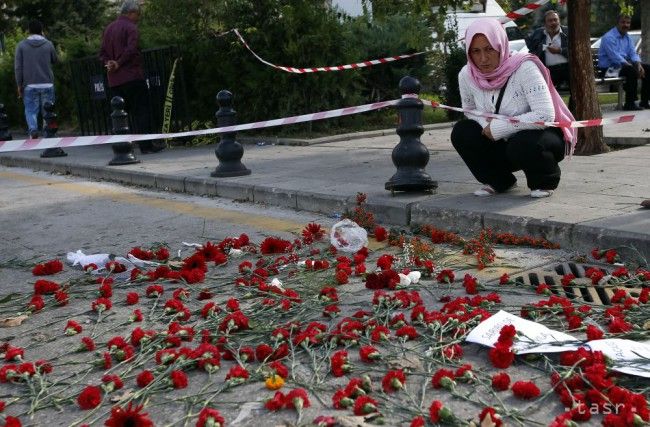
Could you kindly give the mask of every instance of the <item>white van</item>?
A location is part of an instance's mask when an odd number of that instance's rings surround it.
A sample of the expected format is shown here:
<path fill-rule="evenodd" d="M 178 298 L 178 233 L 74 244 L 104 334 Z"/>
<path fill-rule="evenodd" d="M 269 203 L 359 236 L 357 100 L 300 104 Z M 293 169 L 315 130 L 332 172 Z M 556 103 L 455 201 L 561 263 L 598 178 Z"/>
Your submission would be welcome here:
<path fill-rule="evenodd" d="M 466 30 L 471 23 L 476 19 L 489 17 L 498 19 L 506 16 L 506 13 L 495 0 L 484 0 L 484 2 L 477 0 L 473 0 L 472 8 L 468 11 L 464 10 L 458 10 L 447 13 L 446 22 L 446 27 L 451 30 L 456 25 L 459 39 L 463 38 Z M 511 43 L 511 50 L 519 51 L 526 48 L 523 35 L 517 26 L 514 21 L 508 21 L 505 25 L 506 32 Z"/>

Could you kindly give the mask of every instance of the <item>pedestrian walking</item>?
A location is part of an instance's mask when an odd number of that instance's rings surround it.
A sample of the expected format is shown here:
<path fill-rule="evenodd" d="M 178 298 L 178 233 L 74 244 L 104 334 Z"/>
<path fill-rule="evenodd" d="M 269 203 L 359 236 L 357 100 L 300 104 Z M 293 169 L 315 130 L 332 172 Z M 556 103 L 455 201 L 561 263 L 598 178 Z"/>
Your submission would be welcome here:
<path fill-rule="evenodd" d="M 631 17 L 624 15 L 620 15 L 616 26 L 610 30 L 602 37 L 598 55 L 598 65 L 602 74 L 608 76 L 617 75 L 625 78 L 625 97 L 624 110 L 632 111 L 650 108 L 649 100 L 650 96 L 650 65 L 642 62 L 628 34 L 631 26 Z M 636 105 L 639 78 L 642 82 L 640 105 Z"/>
<path fill-rule="evenodd" d="M 48 101 L 55 103 L 54 78 L 52 65 L 58 61 L 57 53 L 52 43 L 43 36 L 43 27 L 41 22 L 37 20 L 31 20 L 28 25 L 29 36 L 18 44 L 16 48 L 14 66 L 18 97 L 23 99 L 27 128 L 30 138 L 39 138 L 39 113 L 42 119 L 44 113 L 43 105 Z"/>
<path fill-rule="evenodd" d="M 507 191 L 516 186 L 516 178 L 512 172 L 523 169 L 532 198 L 550 197 L 559 184 L 561 173 L 558 163 L 574 148 L 575 130 L 570 128 L 550 128 L 530 122 L 573 121 L 573 117 L 551 82 L 548 70 L 535 55 L 510 52 L 507 36 L 502 26 L 496 19 L 484 18 L 475 21 L 468 27 L 465 34 L 467 63 L 459 72 L 459 86 L 463 108 L 509 116 L 522 121 L 518 123 L 506 120 L 493 120 L 473 115 L 456 123 L 451 134 L 452 144 L 477 180 L 484 185 L 473 193 L 477 196 L 489 196 Z"/>
<path fill-rule="evenodd" d="M 107 26 L 103 33 L 100 57 L 107 71 L 108 83 L 112 96 L 121 96 L 125 101 L 125 109 L 129 114 L 131 121 L 131 132 L 137 134 L 146 134 L 152 132 L 148 99 L 148 88 L 144 75 L 143 61 L 139 46 L 139 34 L 137 23 L 141 14 L 141 7 L 138 0 L 127 0 L 122 3 L 119 16 Z M 143 154 L 160 151 L 165 147 L 155 145 L 150 141 L 139 142 L 140 149 Z"/>

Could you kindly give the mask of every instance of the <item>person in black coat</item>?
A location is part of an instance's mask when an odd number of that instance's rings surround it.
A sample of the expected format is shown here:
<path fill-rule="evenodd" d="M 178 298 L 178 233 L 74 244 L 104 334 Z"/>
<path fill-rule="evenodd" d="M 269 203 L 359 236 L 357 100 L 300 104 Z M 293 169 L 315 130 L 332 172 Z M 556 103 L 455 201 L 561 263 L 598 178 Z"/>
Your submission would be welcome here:
<path fill-rule="evenodd" d="M 558 13 L 553 10 L 548 10 L 544 16 L 544 27 L 539 28 L 525 39 L 529 52 L 539 57 L 542 62 L 549 69 L 553 83 L 557 88 L 563 86 L 570 87 L 569 71 L 568 42 L 568 29 L 560 25 L 560 19 Z"/>

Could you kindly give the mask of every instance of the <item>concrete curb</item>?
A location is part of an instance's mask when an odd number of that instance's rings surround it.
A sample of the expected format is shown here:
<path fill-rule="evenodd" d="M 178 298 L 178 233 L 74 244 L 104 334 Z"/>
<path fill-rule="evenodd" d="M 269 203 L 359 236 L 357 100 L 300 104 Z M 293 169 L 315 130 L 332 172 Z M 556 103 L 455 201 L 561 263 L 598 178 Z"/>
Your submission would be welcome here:
<path fill-rule="evenodd" d="M 490 228 L 496 231 L 524 235 L 541 236 L 564 247 L 587 252 L 596 247 L 633 246 L 642 253 L 650 253 L 650 239 L 647 235 L 586 224 L 578 224 L 485 212 L 424 205 L 417 202 L 406 203 L 397 199 L 385 199 L 378 201 L 369 201 L 368 208 L 375 216 L 378 222 L 388 225 L 405 226 L 434 223 L 440 228 L 467 233 L 476 233 L 482 228 Z M 221 197 L 238 201 L 258 203 L 330 215 L 341 214 L 355 207 L 355 197 L 304 191 L 289 190 L 271 186 L 244 184 L 223 179 L 188 177 L 137 171 L 101 166 L 91 166 L 52 161 L 47 159 L 3 156 L 0 160 L 2 166 L 26 168 L 54 173 L 68 174 L 95 180 L 103 180 L 154 189 L 202 196 Z"/>

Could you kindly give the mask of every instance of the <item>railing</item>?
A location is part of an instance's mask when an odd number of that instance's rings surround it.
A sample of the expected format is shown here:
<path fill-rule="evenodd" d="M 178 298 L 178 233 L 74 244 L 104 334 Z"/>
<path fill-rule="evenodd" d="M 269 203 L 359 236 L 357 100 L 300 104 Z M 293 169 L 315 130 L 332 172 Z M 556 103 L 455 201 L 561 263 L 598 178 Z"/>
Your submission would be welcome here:
<path fill-rule="evenodd" d="M 109 117 L 111 112 L 110 101 L 112 95 L 108 86 L 105 69 L 97 57 L 93 56 L 75 60 L 70 62 L 70 68 L 80 130 L 82 135 L 99 135 L 110 134 L 111 128 Z M 180 51 L 176 46 L 142 50 L 145 77 L 149 90 L 149 107 L 151 128 L 159 132 L 162 130 L 165 97 L 174 61 L 180 57 Z M 187 99 L 182 64 L 178 64 L 175 71 L 174 92 L 170 131 L 180 131 L 189 125 Z"/>

